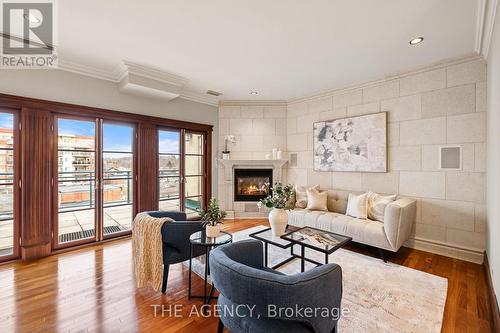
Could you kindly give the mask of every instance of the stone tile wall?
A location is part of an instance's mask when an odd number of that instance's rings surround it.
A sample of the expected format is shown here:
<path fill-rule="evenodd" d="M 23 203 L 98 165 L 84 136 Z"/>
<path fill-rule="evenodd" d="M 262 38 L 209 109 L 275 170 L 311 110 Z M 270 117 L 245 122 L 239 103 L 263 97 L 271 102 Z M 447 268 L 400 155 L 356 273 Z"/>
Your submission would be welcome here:
<path fill-rule="evenodd" d="M 486 99 L 486 64 L 482 59 L 475 58 L 441 65 L 417 72 L 404 74 L 371 84 L 364 84 L 310 99 L 288 103 L 286 120 L 287 146 L 288 153 L 297 153 L 297 166 L 288 168 L 288 181 L 304 185 L 320 184 L 324 188 L 375 191 L 413 197 L 418 200 L 418 214 L 414 232 L 415 239 L 460 250 L 470 250 L 478 255 L 485 248 L 485 157 L 486 123 L 485 111 Z M 371 173 L 315 172 L 312 165 L 313 123 L 318 121 L 367 114 L 377 112 L 388 112 L 388 173 Z M 463 150 L 462 162 L 463 166 L 461 171 L 445 171 L 438 169 L 439 147 L 446 144 L 461 145 Z"/>

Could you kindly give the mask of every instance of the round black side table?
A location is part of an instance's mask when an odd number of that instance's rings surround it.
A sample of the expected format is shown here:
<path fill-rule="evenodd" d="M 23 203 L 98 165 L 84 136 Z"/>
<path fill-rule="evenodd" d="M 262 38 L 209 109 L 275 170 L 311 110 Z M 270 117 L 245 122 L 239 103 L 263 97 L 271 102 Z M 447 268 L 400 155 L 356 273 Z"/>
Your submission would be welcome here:
<path fill-rule="evenodd" d="M 207 279 L 210 274 L 209 261 L 209 254 L 211 249 L 221 245 L 227 244 L 232 242 L 232 236 L 229 232 L 221 231 L 217 237 L 207 237 L 205 230 L 197 232 L 193 233 L 190 237 L 189 276 L 189 285 L 188 298 L 191 299 L 193 298 L 204 299 L 204 304 L 209 304 L 211 300 L 216 298 L 213 295 L 214 287 L 213 283 L 209 294 L 207 296 Z M 194 246 L 200 246 L 205 248 L 205 260 L 204 283 L 204 292 L 203 296 L 191 295 L 192 281 L 192 254 Z"/>

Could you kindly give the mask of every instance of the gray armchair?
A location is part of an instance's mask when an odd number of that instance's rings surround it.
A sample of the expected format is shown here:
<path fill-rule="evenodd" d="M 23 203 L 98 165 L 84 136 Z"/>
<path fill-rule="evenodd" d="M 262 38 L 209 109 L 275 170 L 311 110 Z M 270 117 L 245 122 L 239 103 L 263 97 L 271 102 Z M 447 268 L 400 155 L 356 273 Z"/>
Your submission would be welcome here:
<path fill-rule="evenodd" d="M 163 244 L 162 249 L 164 270 L 163 274 L 162 293 L 166 292 L 170 264 L 180 263 L 189 259 L 190 247 L 190 243 L 189 239 L 190 235 L 203 229 L 201 221 L 187 221 L 187 217 L 184 212 L 172 211 L 151 211 L 146 213 L 155 218 L 169 217 L 176 221 L 164 223 L 161 230 Z M 194 247 L 192 256 L 197 257 L 205 253 L 203 247 Z"/>
<path fill-rule="evenodd" d="M 222 246 L 212 251 L 210 257 L 211 277 L 220 294 L 218 300 L 221 309 L 220 313 L 219 332 L 222 332 L 224 325 L 233 333 L 248 332 L 256 333 L 263 332 L 267 333 L 282 332 L 292 333 L 299 332 L 330 333 L 335 331 L 339 317 L 334 315 L 340 313 L 342 293 L 342 272 L 340 266 L 333 264 L 329 264 L 317 267 L 306 272 L 293 275 L 287 275 L 263 266 L 263 246 L 260 241 L 252 240 L 246 240 Z M 302 309 L 310 309 L 318 311 L 316 315 L 305 315 L 296 311 L 297 308 Z M 329 309 L 329 316 L 322 317 L 321 309 Z M 279 309 L 294 309 L 285 312 L 279 313 Z M 234 313 L 223 309 L 234 309 Z"/>

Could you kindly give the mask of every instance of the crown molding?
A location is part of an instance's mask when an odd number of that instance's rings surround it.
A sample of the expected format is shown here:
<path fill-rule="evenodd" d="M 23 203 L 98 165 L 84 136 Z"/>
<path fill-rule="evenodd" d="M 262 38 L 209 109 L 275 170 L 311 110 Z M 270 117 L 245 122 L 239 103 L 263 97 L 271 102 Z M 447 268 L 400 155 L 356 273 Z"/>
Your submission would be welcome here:
<path fill-rule="evenodd" d="M 285 100 L 223 100 L 219 101 L 219 106 L 287 106 L 287 101 Z"/>
<path fill-rule="evenodd" d="M 76 63 L 61 59 L 58 59 L 58 69 L 64 71 L 93 78 L 112 82 L 118 84 L 127 75 L 126 71 L 127 69 L 125 63 L 127 63 L 134 66 L 135 73 L 140 73 L 140 75 L 172 84 L 183 82 L 187 83 L 187 80 L 177 75 L 160 71 L 154 68 L 150 68 L 130 62 L 123 62 L 112 71 L 111 72 L 101 69 Z M 217 98 L 200 93 L 183 89 L 180 94 L 179 98 L 195 102 L 212 106 L 218 106 L 218 100 Z"/>
<path fill-rule="evenodd" d="M 478 8 L 479 12 L 478 13 L 476 28 L 476 41 L 475 45 L 476 49 L 476 52 L 480 53 L 484 58 L 488 57 L 496 17 L 498 6 L 498 0 L 479 0 Z"/>
<path fill-rule="evenodd" d="M 478 61 L 485 61 L 483 56 L 474 53 L 454 58 L 442 60 L 434 63 L 405 70 L 395 72 L 379 79 L 371 80 L 353 84 L 340 88 L 327 90 L 300 97 L 287 100 L 287 104 L 291 104 L 309 101 L 314 99 L 352 92 L 358 90 L 378 85 L 390 81 L 421 73 L 464 63 Z"/>
<path fill-rule="evenodd" d="M 188 82 L 188 80 L 178 75 L 156 68 L 143 65 L 129 61 L 123 60 L 119 66 L 112 72 L 114 76 L 116 81 L 119 82 L 127 75 L 131 74 L 161 82 L 177 86 L 182 87 Z"/>

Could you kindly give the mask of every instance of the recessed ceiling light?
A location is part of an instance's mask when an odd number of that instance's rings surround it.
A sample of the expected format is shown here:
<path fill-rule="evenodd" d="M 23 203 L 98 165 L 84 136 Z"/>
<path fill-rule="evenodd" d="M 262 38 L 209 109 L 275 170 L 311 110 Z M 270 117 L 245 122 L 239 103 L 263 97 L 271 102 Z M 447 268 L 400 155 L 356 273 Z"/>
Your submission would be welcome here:
<path fill-rule="evenodd" d="M 36 24 L 41 22 L 41 19 L 33 15 L 29 14 L 25 14 L 23 15 L 24 19 L 25 19 L 31 23 L 32 23 Z"/>
<path fill-rule="evenodd" d="M 425 39 L 422 37 L 416 37 L 418 38 L 413 38 L 415 39 L 410 40 L 409 44 L 412 45 L 416 45 L 422 42 Z"/>
<path fill-rule="evenodd" d="M 258 93 L 259 92 L 253 91 L 249 93 L 252 95 L 257 95 Z"/>

